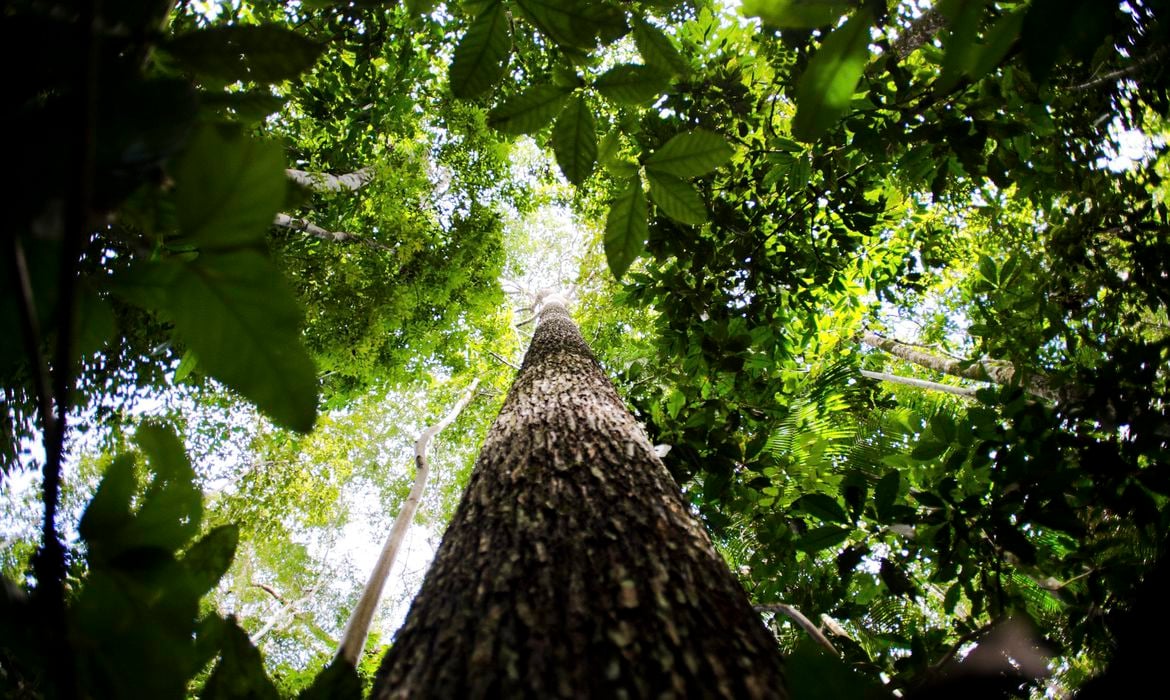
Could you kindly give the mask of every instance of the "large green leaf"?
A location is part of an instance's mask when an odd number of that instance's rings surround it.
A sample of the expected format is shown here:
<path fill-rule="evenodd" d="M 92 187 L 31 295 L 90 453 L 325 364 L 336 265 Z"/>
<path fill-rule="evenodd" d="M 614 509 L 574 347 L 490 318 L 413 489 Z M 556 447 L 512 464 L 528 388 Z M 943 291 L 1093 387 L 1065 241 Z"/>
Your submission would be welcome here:
<path fill-rule="evenodd" d="M 512 49 L 511 23 L 502 2 L 494 2 L 475 19 L 457 46 L 449 71 L 449 77 L 452 93 L 457 97 L 464 99 L 474 98 L 485 93 L 503 77 Z"/>
<path fill-rule="evenodd" d="M 260 652 L 252 643 L 247 633 L 240 628 L 234 617 L 229 617 L 223 623 L 222 633 L 223 651 L 199 696 L 203 700 L 278 700 L 280 696 L 276 688 L 266 674 Z"/>
<path fill-rule="evenodd" d="M 734 151 L 723 137 L 704 129 L 697 129 L 676 135 L 646 159 L 645 166 L 648 172 L 653 172 L 685 178 L 700 176 L 712 171 L 730 159 Z"/>
<path fill-rule="evenodd" d="M 640 178 L 636 172 L 627 182 L 623 190 L 612 204 L 607 218 L 604 242 L 605 251 L 610 270 L 619 281 L 644 248 L 648 230 L 647 219 L 647 205 Z"/>
<path fill-rule="evenodd" d="M 670 175 L 647 171 L 651 198 L 666 215 L 684 224 L 697 225 L 704 223 L 707 219 L 707 212 L 700 193 L 689 183 L 679 178 Z"/>
<path fill-rule="evenodd" d="M 278 24 L 250 25 L 237 24 L 206 28 L 178 36 L 164 44 L 163 48 L 178 60 L 181 66 L 192 72 L 217 78 L 229 82 L 240 80 L 268 83 L 291 79 L 312 67 L 324 49 L 323 45 Z"/>
<path fill-rule="evenodd" d="M 135 440 L 146 456 L 153 476 L 135 516 L 133 546 L 155 547 L 173 552 L 184 546 L 199 530 L 202 517 L 202 492 L 195 483 L 195 474 L 181 441 L 171 428 L 147 421 L 136 430 Z"/>
<path fill-rule="evenodd" d="M 284 199 L 287 180 L 282 149 L 277 144 L 255 141 L 219 128 L 207 125 L 196 134 L 175 168 L 175 202 L 180 230 L 189 241 L 206 251 L 252 245 L 264 237 Z"/>
<path fill-rule="evenodd" d="M 595 46 L 599 35 L 609 39 L 620 33 L 624 15 L 605 3 L 582 0 L 515 0 L 515 4 L 529 21 L 558 44 L 564 47 L 579 49 L 589 49 Z"/>
<path fill-rule="evenodd" d="M 872 23 L 872 12 L 867 8 L 858 12 L 826 38 L 799 79 L 796 90 L 797 111 L 792 123 L 792 133 L 798 140 L 810 142 L 815 140 L 838 120 L 848 112 L 855 89 L 869 59 L 870 28 Z"/>
<path fill-rule="evenodd" d="M 635 18 L 633 29 L 633 35 L 636 46 L 645 63 L 662 71 L 671 74 L 679 74 L 687 72 L 689 66 L 669 37 L 656 27 L 640 18 Z"/>
<path fill-rule="evenodd" d="M 795 546 L 802 551 L 813 553 L 833 547 L 845 541 L 851 532 L 852 528 L 832 525 L 827 525 L 811 529 L 798 539 Z"/>
<path fill-rule="evenodd" d="M 108 465 L 95 493 L 84 511 L 78 527 L 78 532 L 89 548 L 90 561 L 110 557 L 117 553 L 117 542 L 122 531 L 132 521 L 131 502 L 138 486 L 135 470 L 135 458 L 133 454 L 125 454 L 116 458 Z"/>
<path fill-rule="evenodd" d="M 573 91 L 571 87 L 540 85 L 531 88 L 508 101 L 492 109 L 488 115 L 488 124 L 504 133 L 517 135 L 534 133 L 544 127 L 558 114 L 566 100 Z"/>
<path fill-rule="evenodd" d="M 181 562 L 187 573 L 193 590 L 201 596 L 212 589 L 229 568 L 235 553 L 239 537 L 239 528 L 234 524 L 226 524 L 215 528 L 189 548 L 183 557 Z"/>
<path fill-rule="evenodd" d="M 552 141 L 555 155 L 562 172 L 569 181 L 577 185 L 582 184 L 593 171 L 597 156 L 597 137 L 595 120 L 589 105 L 579 96 L 572 99 L 561 112 L 552 133 Z"/>
<path fill-rule="evenodd" d="M 300 342 L 299 330 L 301 311 L 291 292 L 284 284 L 278 270 L 261 254 L 246 250 L 224 255 L 204 255 L 188 263 L 170 262 L 178 267 L 168 295 L 168 306 L 177 333 L 198 357 L 200 367 L 213 377 L 239 392 L 279 424 L 303 432 L 310 430 L 315 420 L 317 387 L 315 366 Z"/>
<path fill-rule="evenodd" d="M 758 17 L 770 24 L 783 28 L 814 28 L 834 23 L 840 17 L 858 4 L 857 0 L 745 0 L 742 4 L 742 13 L 749 17 Z"/>
<path fill-rule="evenodd" d="M 623 64 L 610 69 L 596 80 L 595 86 L 600 93 L 610 99 L 623 104 L 649 104 L 666 91 L 668 84 L 668 76 L 655 67 L 630 64 Z"/>
<path fill-rule="evenodd" d="M 825 494 L 815 493 L 810 493 L 801 497 L 793 504 L 794 508 L 829 522 L 848 523 L 849 519 L 842 505 L 835 499 Z"/>

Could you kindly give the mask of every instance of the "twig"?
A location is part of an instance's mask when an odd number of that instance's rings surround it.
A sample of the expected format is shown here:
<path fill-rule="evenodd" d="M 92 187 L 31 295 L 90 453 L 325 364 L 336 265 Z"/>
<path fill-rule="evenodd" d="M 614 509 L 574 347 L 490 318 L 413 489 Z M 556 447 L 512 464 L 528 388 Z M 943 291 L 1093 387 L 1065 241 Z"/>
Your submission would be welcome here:
<path fill-rule="evenodd" d="M 258 588 L 264 591 L 281 603 L 287 605 L 288 601 L 271 586 L 267 584 L 253 582 L 249 585 L 253 587 Z"/>
<path fill-rule="evenodd" d="M 815 625 L 797 609 L 789 604 L 776 604 L 760 605 L 754 606 L 754 611 L 761 612 L 779 613 L 788 617 L 795 622 L 819 644 L 835 655 L 840 654 L 819 628 Z"/>
<path fill-rule="evenodd" d="M 356 242 L 385 251 L 392 251 L 393 247 L 384 244 L 376 240 L 367 237 L 339 231 L 330 231 L 302 218 L 297 218 L 285 213 L 278 213 L 272 225 L 306 233 L 316 238 L 332 242 Z"/>
<path fill-rule="evenodd" d="M 521 370 L 519 366 L 510 361 L 498 354 L 494 352 L 489 350 L 488 353 L 490 355 L 498 361 L 518 371 Z"/>
<path fill-rule="evenodd" d="M 1126 76 L 1139 71 L 1143 67 L 1162 58 L 1167 52 L 1167 47 L 1152 52 L 1144 57 L 1127 66 L 1077 85 L 1073 85 L 1068 88 L 1073 91 L 1081 91 L 1088 90 L 1103 84 Z"/>

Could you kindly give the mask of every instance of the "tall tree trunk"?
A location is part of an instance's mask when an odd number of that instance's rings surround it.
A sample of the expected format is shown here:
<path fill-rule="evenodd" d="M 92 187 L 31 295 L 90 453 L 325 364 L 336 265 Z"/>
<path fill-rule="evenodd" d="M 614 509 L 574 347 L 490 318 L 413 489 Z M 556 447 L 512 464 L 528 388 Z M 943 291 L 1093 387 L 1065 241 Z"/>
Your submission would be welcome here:
<path fill-rule="evenodd" d="M 546 300 L 522 369 L 485 441 L 467 489 L 405 623 L 384 659 L 375 684 L 375 698 L 592 697 L 678 697 L 785 698 L 778 648 L 686 503 L 640 426 L 623 405 L 558 298 Z"/>

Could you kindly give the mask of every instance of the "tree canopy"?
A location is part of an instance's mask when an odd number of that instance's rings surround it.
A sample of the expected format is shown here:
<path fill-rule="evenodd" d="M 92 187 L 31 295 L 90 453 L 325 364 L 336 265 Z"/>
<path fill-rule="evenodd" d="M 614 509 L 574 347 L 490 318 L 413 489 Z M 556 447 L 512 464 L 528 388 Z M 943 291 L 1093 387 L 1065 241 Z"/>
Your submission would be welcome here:
<path fill-rule="evenodd" d="M 357 681 L 328 663 L 366 574 L 361 547 L 373 547 L 410 490 L 410 444 L 478 379 L 478 395 L 440 441 L 416 533 L 418 543 L 441 533 L 530 333 L 531 295 L 554 286 L 570 297 L 583 334 L 638 419 L 786 654 L 793 698 L 924 692 L 974 669 L 999 694 L 1102 692 L 1149 650 L 1133 643 L 1131 620 L 1165 613 L 1147 592 L 1166 563 L 1170 478 L 1170 243 L 1166 0 L 634 0 L 546 0 L 72 3 L 14 0 L 0 14 L 10 181 L 2 260 L 0 379 L 3 383 L 0 685 L 8 697 L 145 692 L 155 697 L 358 693 Z M 980 651 L 1011 660 L 977 666 Z"/>

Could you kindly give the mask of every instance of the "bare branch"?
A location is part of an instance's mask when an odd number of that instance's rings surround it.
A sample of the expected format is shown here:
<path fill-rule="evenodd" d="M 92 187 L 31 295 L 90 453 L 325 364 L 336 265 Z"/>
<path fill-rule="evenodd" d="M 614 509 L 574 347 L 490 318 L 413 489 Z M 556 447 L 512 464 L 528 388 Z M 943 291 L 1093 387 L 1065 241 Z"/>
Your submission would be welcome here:
<path fill-rule="evenodd" d="M 356 666 L 365 644 L 372 619 L 379 603 L 386 580 L 416 511 L 426 484 L 429 469 L 427 450 L 433 437 L 454 422 L 475 395 L 480 380 L 477 376 L 461 397 L 446 415 L 438 422 L 424 430 L 415 443 L 416 476 L 411 491 L 402 506 L 387 538 L 374 568 L 347 625 L 337 652 L 337 656 Z"/>
<path fill-rule="evenodd" d="M 1158 61 L 1168 52 L 1167 47 L 1163 47 L 1124 67 L 1110 72 L 1080 84 L 1069 86 L 1070 91 L 1085 91 L 1139 72 L 1145 66 Z"/>
<path fill-rule="evenodd" d="M 285 213 L 278 213 L 273 223 L 276 226 L 306 233 L 321 240 L 344 243 L 351 242 L 357 242 L 377 249 L 389 251 L 393 248 L 373 239 L 345 232 L 329 231 L 305 219 L 297 218 Z"/>
<path fill-rule="evenodd" d="M 928 390 L 940 391 L 970 398 L 974 398 L 978 389 L 974 387 L 960 387 L 914 378 L 884 373 L 861 370 L 860 374 L 867 378 L 910 386 Z"/>
<path fill-rule="evenodd" d="M 778 604 L 761 605 L 753 606 L 757 612 L 780 613 L 791 619 L 807 633 L 820 645 L 835 655 L 840 654 L 818 627 L 793 606 L 786 604 L 776 603 Z"/>
<path fill-rule="evenodd" d="M 518 371 L 521 370 L 519 366 L 510 361 L 498 354 L 492 351 L 487 351 L 493 358 L 502 363 Z"/>

